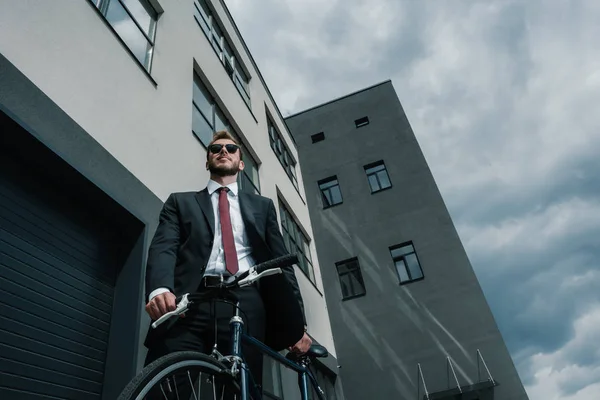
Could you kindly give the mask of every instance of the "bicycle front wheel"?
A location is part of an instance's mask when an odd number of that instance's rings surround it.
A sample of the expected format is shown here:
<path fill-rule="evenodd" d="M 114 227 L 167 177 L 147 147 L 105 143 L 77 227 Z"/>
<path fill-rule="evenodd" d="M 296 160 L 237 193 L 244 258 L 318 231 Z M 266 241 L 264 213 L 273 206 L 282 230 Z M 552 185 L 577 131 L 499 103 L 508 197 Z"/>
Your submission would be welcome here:
<path fill-rule="evenodd" d="M 158 359 L 144 368 L 123 390 L 117 400 L 186 400 L 190 399 L 199 400 L 217 400 L 240 399 L 240 389 L 236 381 L 228 372 L 227 367 L 213 358 L 197 352 L 185 351 L 169 354 Z"/>

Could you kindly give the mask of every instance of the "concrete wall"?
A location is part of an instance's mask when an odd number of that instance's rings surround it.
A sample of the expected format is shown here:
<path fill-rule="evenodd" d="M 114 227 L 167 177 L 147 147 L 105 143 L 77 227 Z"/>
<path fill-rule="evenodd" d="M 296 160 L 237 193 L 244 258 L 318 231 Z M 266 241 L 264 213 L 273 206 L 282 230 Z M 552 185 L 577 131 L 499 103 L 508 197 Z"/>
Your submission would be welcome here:
<path fill-rule="evenodd" d="M 283 198 L 309 237 L 314 238 L 304 192 L 301 170 L 297 168 L 299 191 L 294 188 L 269 145 L 267 118 L 268 113 L 281 133 L 294 158 L 298 159 L 297 151 L 289 133 L 223 3 L 217 0 L 212 1 L 214 11 L 250 76 L 251 109 L 242 99 L 194 18 L 194 0 L 151 0 L 165 11 L 159 15 L 151 73 L 147 73 L 127 50 L 89 0 L 56 0 L 50 1 L 28 0 L 0 0 L 0 53 L 36 88 L 72 120 L 74 124 L 160 200 L 164 201 L 171 192 L 203 189 L 209 176 L 204 167 L 205 149 L 192 133 L 192 96 L 194 71 L 199 74 L 258 163 L 262 195 L 274 199 Z M 335 349 L 325 299 L 322 294 L 321 276 L 315 246 L 312 242 L 311 249 L 315 273 L 314 284 L 297 268 L 297 275 L 306 306 L 309 332 L 335 356 Z M 90 154 L 85 166 L 71 164 L 79 170 L 92 166 L 101 172 L 105 165 Z M 54 150 L 59 154 L 67 152 L 66 143 L 61 141 Z M 139 332 L 144 332 L 149 319 L 143 314 Z M 151 237 L 155 227 L 153 223 L 146 234 Z M 29 100 L 22 96 L 20 100 L 25 105 Z"/>
<path fill-rule="evenodd" d="M 390 81 L 364 91 L 289 117 L 286 121 L 298 144 L 309 206 L 337 350 L 344 392 L 347 399 L 384 398 L 414 398 L 417 393 L 417 363 L 421 364 L 429 393 L 447 389 L 446 356 L 452 356 L 461 386 L 478 382 L 476 350 L 480 349 L 494 377 L 501 384 L 496 389 L 496 399 L 527 399 L 526 395 L 448 212 Z M 388 247 L 412 240 L 425 276 L 421 281 L 400 285 Z M 358 256 L 366 287 L 365 296 L 343 302 L 335 262 Z M 392 184 L 390 189 L 372 195 L 363 166 L 384 159 Z M 337 174 L 343 197 L 342 204 L 324 210 L 317 181 Z M 354 120 L 368 115 L 371 124 L 357 129 Z M 326 140 L 313 144 L 310 136 L 323 131 Z"/>
<path fill-rule="evenodd" d="M 143 268 L 151 235 L 157 224 L 162 202 L 43 93 L 4 57 L 0 54 L 0 110 L 20 126 L 20 131 L 0 131 L 2 135 L 12 135 L 5 140 L 18 144 L 17 152 L 28 157 L 38 157 L 42 154 L 53 162 L 44 163 L 44 167 L 64 171 L 65 163 L 75 169 L 60 177 L 62 183 L 69 182 L 81 191 L 91 192 L 89 198 L 102 199 L 94 204 L 90 203 L 89 207 L 115 216 L 115 228 L 123 232 L 133 229 L 132 235 L 136 238 L 129 255 L 120 269 L 115 288 L 111 327 L 105 369 L 103 399 L 114 399 L 140 367 L 146 353 L 142 343 L 148 319 L 143 311 Z M 34 151 L 34 146 L 45 149 Z"/>

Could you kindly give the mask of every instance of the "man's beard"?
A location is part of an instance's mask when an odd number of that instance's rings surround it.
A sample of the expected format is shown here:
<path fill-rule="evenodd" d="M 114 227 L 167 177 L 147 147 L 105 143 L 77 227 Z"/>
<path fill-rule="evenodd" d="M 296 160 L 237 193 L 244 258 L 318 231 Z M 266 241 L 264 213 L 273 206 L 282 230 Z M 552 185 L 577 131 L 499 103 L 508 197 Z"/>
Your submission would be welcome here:
<path fill-rule="evenodd" d="M 228 176 L 232 176 L 238 173 L 239 169 L 239 162 L 234 161 L 232 165 L 230 167 L 225 165 L 221 166 L 217 165 L 213 162 L 209 162 L 209 170 L 211 173 L 221 177 Z"/>

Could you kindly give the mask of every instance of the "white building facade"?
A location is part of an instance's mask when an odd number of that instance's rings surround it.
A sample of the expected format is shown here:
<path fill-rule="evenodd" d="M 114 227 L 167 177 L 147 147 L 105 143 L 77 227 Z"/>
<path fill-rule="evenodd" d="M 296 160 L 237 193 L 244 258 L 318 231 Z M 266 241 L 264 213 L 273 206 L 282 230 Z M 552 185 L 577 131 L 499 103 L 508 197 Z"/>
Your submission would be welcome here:
<path fill-rule="evenodd" d="M 17 313 L 1 312 L 0 317 L 13 328 L 0 335 L 0 346 L 11 351 L 0 362 L 0 371 L 14 375 L 10 383 L 0 380 L 0 398 L 32 398 L 44 394 L 62 398 L 111 399 L 142 366 L 145 350 L 142 343 L 149 321 L 143 310 L 145 254 L 157 223 L 160 207 L 171 192 L 202 190 L 210 176 L 205 168 L 206 145 L 214 132 L 226 128 L 243 142 L 246 168 L 240 179 L 241 188 L 271 198 L 278 207 L 279 220 L 289 249 L 302 255 L 296 273 L 304 299 L 310 336 L 329 350 L 331 356 L 317 369 L 330 398 L 342 398 L 336 378 L 336 355 L 298 160 L 297 147 L 223 0 L 0 0 L 0 110 L 1 114 L 0 185 L 0 253 L 2 257 L 0 294 Z M 295 374 L 266 363 L 273 373 L 265 375 L 265 389 L 272 398 L 299 399 Z"/>

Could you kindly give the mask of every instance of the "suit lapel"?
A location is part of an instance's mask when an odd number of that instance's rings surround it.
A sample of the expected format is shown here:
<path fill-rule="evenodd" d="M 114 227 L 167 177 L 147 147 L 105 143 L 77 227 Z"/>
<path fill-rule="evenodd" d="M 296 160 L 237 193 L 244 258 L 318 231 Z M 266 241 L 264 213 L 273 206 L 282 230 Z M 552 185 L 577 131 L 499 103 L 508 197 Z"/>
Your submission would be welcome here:
<path fill-rule="evenodd" d="M 254 216 L 255 208 L 251 197 L 246 193 L 240 191 L 239 194 L 240 206 L 240 210 L 242 214 L 242 219 L 245 225 L 247 231 L 249 227 L 252 227 L 252 231 L 256 233 L 256 220 Z"/>
<path fill-rule="evenodd" d="M 214 236 L 215 230 L 214 222 L 215 218 L 211 201 L 210 196 L 206 188 L 199 192 L 195 196 L 197 201 L 205 217 L 208 224 L 211 229 L 211 232 Z"/>

